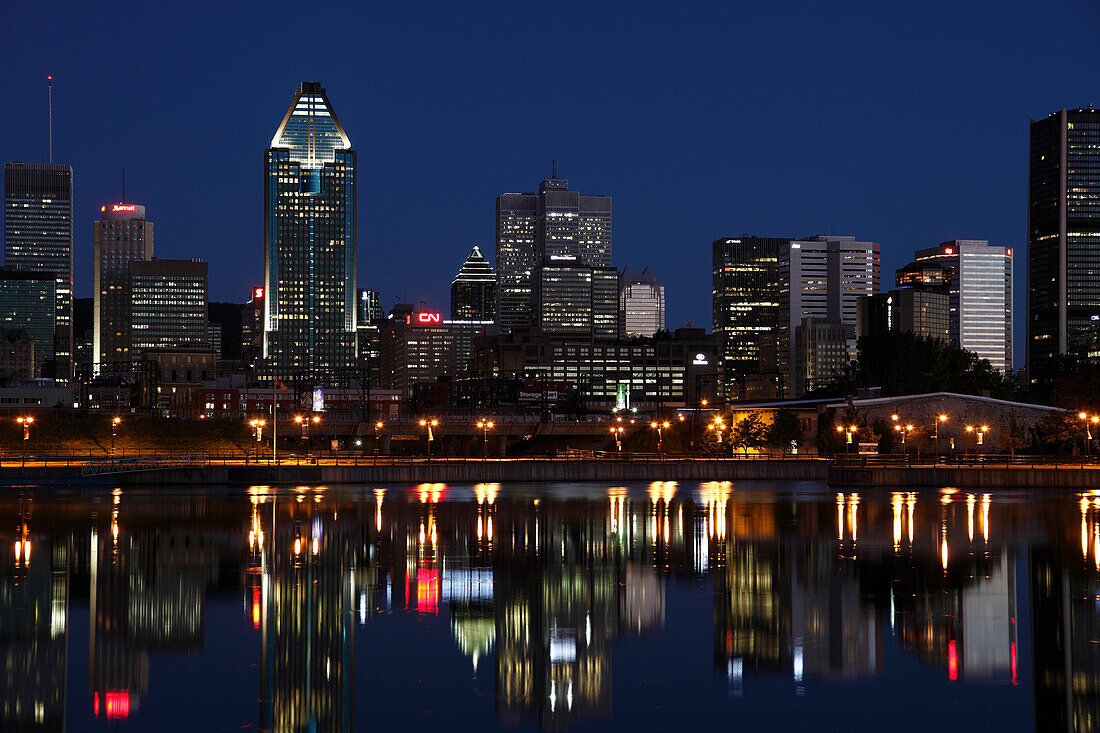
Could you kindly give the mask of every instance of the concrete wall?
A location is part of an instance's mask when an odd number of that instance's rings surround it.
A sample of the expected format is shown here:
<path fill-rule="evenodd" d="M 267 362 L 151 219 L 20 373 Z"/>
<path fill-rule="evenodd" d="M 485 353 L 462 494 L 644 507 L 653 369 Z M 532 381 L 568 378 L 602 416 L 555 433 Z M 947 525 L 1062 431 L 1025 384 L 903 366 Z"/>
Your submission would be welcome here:
<path fill-rule="evenodd" d="M 827 475 L 828 485 L 842 487 L 915 488 L 941 488 L 946 487 L 976 489 L 1087 489 L 1100 488 L 1100 467 L 1015 466 L 994 468 L 978 467 L 888 467 L 870 468 L 830 466 Z"/>

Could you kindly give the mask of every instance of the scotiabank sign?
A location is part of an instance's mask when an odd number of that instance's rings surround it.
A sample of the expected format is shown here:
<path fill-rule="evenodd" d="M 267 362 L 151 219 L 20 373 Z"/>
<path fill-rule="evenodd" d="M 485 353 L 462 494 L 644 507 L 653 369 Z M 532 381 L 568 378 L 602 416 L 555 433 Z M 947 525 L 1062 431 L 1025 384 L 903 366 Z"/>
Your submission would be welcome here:
<path fill-rule="evenodd" d="M 264 296 L 264 287 L 253 287 L 253 300 L 262 300 Z"/>
<path fill-rule="evenodd" d="M 437 312 L 419 312 L 406 317 L 406 323 L 410 325 L 416 325 L 425 326 L 438 325 L 442 323 L 442 314 Z"/>

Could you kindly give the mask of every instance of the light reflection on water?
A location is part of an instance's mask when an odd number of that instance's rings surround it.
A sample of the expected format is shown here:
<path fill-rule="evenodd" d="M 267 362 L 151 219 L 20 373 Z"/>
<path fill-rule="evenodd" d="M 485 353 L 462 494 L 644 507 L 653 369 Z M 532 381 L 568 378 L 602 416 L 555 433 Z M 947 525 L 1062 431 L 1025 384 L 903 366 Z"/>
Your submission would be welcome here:
<path fill-rule="evenodd" d="M 830 730 L 924 730 L 1090 730 L 1100 719 L 1100 494 L 1058 494 L 1045 497 L 954 491 L 839 491 L 782 485 L 656 482 L 648 485 L 470 486 L 253 488 L 218 492 L 10 491 L 1 501 L 0 546 L 10 547 L 0 590 L 0 657 L 7 671 L 0 711 L 1 729 L 263 730 L 470 729 L 658 729 L 689 723 Z"/>

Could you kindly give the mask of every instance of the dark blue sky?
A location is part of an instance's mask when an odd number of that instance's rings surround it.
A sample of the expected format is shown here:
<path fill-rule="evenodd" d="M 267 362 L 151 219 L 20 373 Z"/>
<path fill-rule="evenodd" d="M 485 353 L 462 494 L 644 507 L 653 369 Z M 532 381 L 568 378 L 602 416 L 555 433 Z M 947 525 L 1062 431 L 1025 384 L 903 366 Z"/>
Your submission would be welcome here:
<path fill-rule="evenodd" d="M 359 155 L 359 283 L 382 291 L 387 309 L 397 295 L 446 309 L 450 281 L 473 243 L 492 251 L 494 197 L 504 191 L 534 190 L 553 157 L 576 190 L 614 195 L 614 261 L 618 267 L 651 267 L 667 288 L 669 325 L 710 325 L 710 241 L 729 234 L 800 236 L 832 231 L 883 243 L 884 281 L 918 249 L 948 238 L 980 238 L 1021 248 L 1026 230 L 1027 121 L 1063 107 L 1100 102 L 1100 7 L 1091 0 L 927 2 L 526 3 L 52 2 L 0 2 L 0 62 L 6 84 L 0 159 L 36 161 L 47 156 L 45 75 L 55 75 L 54 158 L 75 167 L 76 294 L 90 296 L 92 223 L 100 205 L 120 198 L 120 169 L 126 167 L 128 200 L 147 204 L 159 257 L 200 257 L 211 261 L 212 300 L 244 300 L 262 275 L 262 155 L 300 80 L 322 81 Z M 1017 257 L 1017 293 L 1023 293 L 1024 259 Z"/>

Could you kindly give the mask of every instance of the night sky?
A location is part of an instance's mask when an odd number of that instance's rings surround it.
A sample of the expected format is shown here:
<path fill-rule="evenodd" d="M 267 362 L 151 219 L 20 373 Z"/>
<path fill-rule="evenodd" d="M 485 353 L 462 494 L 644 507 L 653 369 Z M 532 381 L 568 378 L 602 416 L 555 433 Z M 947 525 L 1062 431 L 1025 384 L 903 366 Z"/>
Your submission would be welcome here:
<path fill-rule="evenodd" d="M 493 250 L 495 196 L 505 191 L 534 191 L 554 158 L 574 190 L 614 196 L 614 264 L 639 270 L 648 265 L 666 285 L 669 326 L 710 325 L 710 241 L 725 235 L 805 236 L 829 231 L 883 243 L 883 283 L 919 248 L 950 238 L 978 238 L 1017 248 L 1017 323 L 1022 324 L 1028 121 L 1064 107 L 1100 103 L 1100 5 L 1090 0 L 951 2 L 502 3 L 140 2 L 0 2 L 0 59 L 6 82 L 0 160 L 44 161 L 47 157 L 46 74 L 54 81 L 54 160 L 75 167 L 76 295 L 91 296 L 92 223 L 101 204 L 120 200 L 123 167 L 128 201 L 146 204 L 160 258 L 203 257 L 211 263 L 211 300 L 245 301 L 250 286 L 263 280 L 263 152 L 302 79 L 322 82 L 359 156 L 359 285 L 381 290 L 387 310 L 398 297 L 446 310 L 450 282 L 472 245 Z"/>

